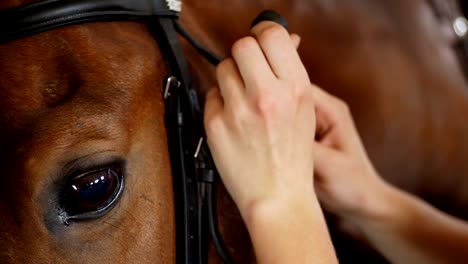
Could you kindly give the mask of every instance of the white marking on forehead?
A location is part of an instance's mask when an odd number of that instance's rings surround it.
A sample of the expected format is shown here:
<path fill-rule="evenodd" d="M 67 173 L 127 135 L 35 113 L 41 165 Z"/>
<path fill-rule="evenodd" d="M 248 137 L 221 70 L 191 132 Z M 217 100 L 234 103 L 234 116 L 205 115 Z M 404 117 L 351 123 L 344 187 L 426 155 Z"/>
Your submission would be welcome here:
<path fill-rule="evenodd" d="M 172 11 L 179 12 L 181 12 L 182 6 L 182 2 L 179 0 L 166 0 L 167 7 Z"/>

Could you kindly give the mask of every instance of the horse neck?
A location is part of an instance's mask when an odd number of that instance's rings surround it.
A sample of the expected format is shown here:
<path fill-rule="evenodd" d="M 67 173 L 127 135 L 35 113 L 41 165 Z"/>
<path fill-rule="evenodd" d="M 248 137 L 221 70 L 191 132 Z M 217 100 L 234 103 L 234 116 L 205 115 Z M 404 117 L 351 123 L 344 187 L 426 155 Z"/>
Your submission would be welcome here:
<path fill-rule="evenodd" d="M 335 3 L 339 1 L 322 0 L 258 1 L 236 0 L 231 1 L 207 0 L 203 1 L 191 0 L 184 0 L 181 22 L 186 30 L 208 48 L 224 58 L 230 56 L 230 48 L 235 41 L 241 37 L 248 35 L 251 21 L 264 9 L 273 9 L 278 11 L 289 20 L 291 29 L 303 37 L 303 43 L 307 43 L 307 47 L 301 49 L 305 65 L 309 66 L 312 57 L 315 64 L 322 66 L 330 60 L 330 54 L 353 54 L 357 53 L 352 47 L 361 45 L 371 39 L 381 38 L 385 34 L 389 38 L 395 38 L 399 41 L 414 43 L 419 43 L 419 39 L 409 40 L 404 38 L 415 38 L 413 33 L 407 35 L 399 29 L 397 21 L 403 20 L 413 26 L 414 22 L 407 18 L 415 14 L 407 14 L 401 10 L 409 9 L 412 13 L 424 0 L 411 1 L 411 3 L 404 1 L 382 3 L 368 0 Z M 207 62 L 189 45 L 185 42 L 185 50 L 197 87 L 202 94 L 210 87 L 215 85 L 215 79 L 214 68 Z M 327 80 L 322 80 L 320 76 L 311 76 L 312 79 L 320 85 L 327 86 Z M 339 45 L 344 41 L 349 45 Z"/>
<path fill-rule="evenodd" d="M 250 25 L 254 18 L 262 11 L 266 9 L 272 9 L 277 10 L 288 19 L 297 16 L 306 4 L 309 8 L 313 5 L 319 4 L 322 5 L 325 1 L 318 0 L 313 3 L 307 0 L 275 1 L 261 1 L 239 0 L 228 1 L 210 0 L 201 1 L 193 0 L 184 0 L 181 18 L 181 22 L 185 29 L 193 36 L 204 44 L 209 49 L 223 58 L 230 56 L 230 49 L 233 43 L 241 37 L 249 35 Z M 211 87 L 216 84 L 215 79 L 214 67 L 205 60 L 189 45 L 186 43 L 185 51 L 188 61 L 192 68 L 192 71 L 197 88 L 202 95 Z"/>

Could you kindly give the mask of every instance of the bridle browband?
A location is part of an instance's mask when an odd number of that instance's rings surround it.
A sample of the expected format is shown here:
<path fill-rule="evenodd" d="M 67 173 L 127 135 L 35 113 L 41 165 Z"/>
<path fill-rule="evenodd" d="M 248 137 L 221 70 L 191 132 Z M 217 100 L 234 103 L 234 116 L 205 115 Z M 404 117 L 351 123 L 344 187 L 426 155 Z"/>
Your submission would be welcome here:
<path fill-rule="evenodd" d="M 219 234 L 217 222 L 214 188 L 216 172 L 209 150 L 204 142 L 203 116 L 177 33 L 186 38 L 207 60 L 216 65 L 221 60 L 191 37 L 177 22 L 181 8 L 181 2 L 177 0 L 94 0 L 46 0 L 0 12 L 0 44 L 9 42 L 43 32 L 70 25 L 101 21 L 141 21 L 147 24 L 158 43 L 167 63 L 170 77 L 165 80 L 164 98 L 166 107 L 165 117 L 174 186 L 176 222 L 176 247 L 177 263 L 207 263 L 208 232 L 215 248 L 224 263 L 233 263 Z"/>

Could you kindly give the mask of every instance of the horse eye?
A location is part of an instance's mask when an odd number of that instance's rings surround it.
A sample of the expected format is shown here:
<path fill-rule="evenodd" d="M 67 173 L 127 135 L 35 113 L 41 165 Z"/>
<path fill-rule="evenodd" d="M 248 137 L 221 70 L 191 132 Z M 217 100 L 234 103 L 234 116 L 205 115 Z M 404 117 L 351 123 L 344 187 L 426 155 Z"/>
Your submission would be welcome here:
<path fill-rule="evenodd" d="M 111 210 L 118 200 L 123 190 L 123 180 L 121 167 L 118 165 L 113 165 L 113 166 L 81 174 L 73 178 L 67 182 L 62 195 L 62 206 L 68 216 L 67 218 L 70 219 L 80 220 L 99 217 Z"/>

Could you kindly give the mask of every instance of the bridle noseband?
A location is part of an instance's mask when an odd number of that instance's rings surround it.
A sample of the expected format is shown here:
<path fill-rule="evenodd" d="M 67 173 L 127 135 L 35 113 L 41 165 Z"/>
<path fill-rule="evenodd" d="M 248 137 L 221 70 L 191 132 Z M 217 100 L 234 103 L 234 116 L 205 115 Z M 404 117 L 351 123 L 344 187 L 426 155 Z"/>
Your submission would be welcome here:
<path fill-rule="evenodd" d="M 0 12 L 0 44 L 9 42 L 36 34 L 65 26 L 89 22 L 104 21 L 125 21 L 132 20 L 146 22 L 158 43 L 168 65 L 170 77 L 166 79 L 164 98 L 166 107 L 165 116 L 174 187 L 176 222 L 176 245 L 177 263 L 207 263 L 208 233 L 223 263 L 233 263 L 219 234 L 216 213 L 215 197 L 213 184 L 216 178 L 216 171 L 209 151 L 204 141 L 203 116 L 177 33 L 183 36 L 211 63 L 218 64 L 220 59 L 192 38 L 177 22 L 181 8 L 181 2 L 177 0 L 72 0 L 45 0 L 13 9 Z"/>

